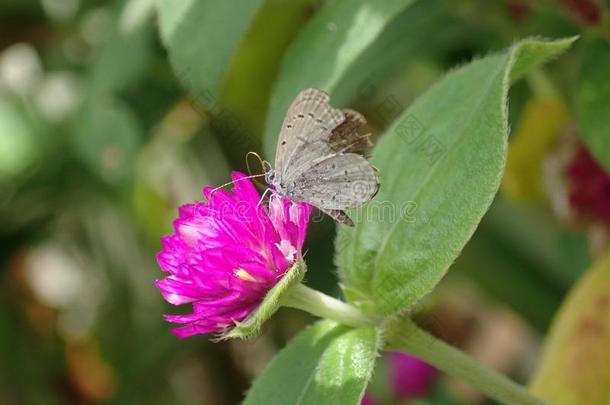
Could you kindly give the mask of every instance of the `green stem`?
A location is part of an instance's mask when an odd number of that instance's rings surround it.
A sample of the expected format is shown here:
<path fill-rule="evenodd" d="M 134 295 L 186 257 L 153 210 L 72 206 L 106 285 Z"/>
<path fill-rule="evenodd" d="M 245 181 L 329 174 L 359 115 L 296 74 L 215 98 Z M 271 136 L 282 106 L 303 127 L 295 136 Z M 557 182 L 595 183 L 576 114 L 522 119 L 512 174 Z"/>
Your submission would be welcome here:
<path fill-rule="evenodd" d="M 506 377 L 484 366 L 457 349 L 436 338 L 420 328 L 410 318 L 399 318 L 389 322 L 384 329 L 384 335 L 386 342 L 386 350 L 393 351 L 404 351 L 421 358 L 441 370 L 452 376 L 461 378 L 469 382 L 491 398 L 508 405 L 544 405 L 543 401 L 533 396 L 523 387 L 513 382 Z M 308 287 L 303 284 L 297 284 L 281 298 L 281 305 L 295 308 L 309 312 L 317 316 L 355 327 L 376 324 L 376 320 L 366 316 L 358 309 L 353 306 Z"/>
<path fill-rule="evenodd" d="M 461 378 L 467 381 L 495 400 L 508 405 L 540 405 L 545 403 L 533 396 L 523 387 L 513 382 L 506 377 L 480 364 L 459 350 L 436 338 L 420 328 L 411 319 L 405 318 L 393 320 L 388 326 L 385 335 L 387 345 L 386 350 L 393 351 L 404 351 L 416 356 L 452 376 Z"/>
<path fill-rule="evenodd" d="M 340 323 L 356 327 L 374 324 L 374 321 L 366 316 L 359 310 L 353 306 L 308 287 L 303 284 L 298 284 L 289 291 L 282 299 L 281 305 L 302 310 L 323 318 L 331 319 Z"/>

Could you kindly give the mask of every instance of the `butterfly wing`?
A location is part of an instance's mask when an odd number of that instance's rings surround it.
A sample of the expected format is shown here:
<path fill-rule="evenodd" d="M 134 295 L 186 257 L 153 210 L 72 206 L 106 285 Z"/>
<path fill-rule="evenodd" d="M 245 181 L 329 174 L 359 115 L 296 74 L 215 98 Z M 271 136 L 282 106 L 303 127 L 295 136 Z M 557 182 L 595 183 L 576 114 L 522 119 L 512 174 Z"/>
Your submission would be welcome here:
<path fill-rule="evenodd" d="M 345 119 L 343 112 L 330 106 L 330 99 L 327 93 L 314 88 L 310 88 L 301 91 L 291 105 L 283 122 L 278 141 L 275 160 L 275 170 L 278 182 L 287 177 L 287 173 L 305 169 L 310 161 L 318 157 L 330 155 L 334 152 L 328 143 L 333 130 L 339 126 Z"/>
<path fill-rule="evenodd" d="M 370 138 L 370 134 L 359 134 L 358 129 L 366 124 L 366 119 L 359 113 L 353 110 L 347 109 L 343 109 L 345 120 L 332 131 L 329 140 L 330 145 L 332 149 L 339 153 L 350 152 L 363 153 L 373 146 Z"/>
<path fill-rule="evenodd" d="M 305 171 L 293 179 L 289 179 L 288 196 L 294 199 L 308 202 L 323 210 L 344 210 L 361 206 L 374 197 L 379 188 L 379 182 L 377 170 L 362 156 L 354 153 L 347 153 L 343 154 L 337 154 L 321 159 L 314 163 Z"/>
<path fill-rule="evenodd" d="M 345 211 L 339 210 L 327 210 L 321 209 L 321 211 L 325 213 L 336 221 L 345 225 L 352 227 L 354 226 L 354 223 Z"/>

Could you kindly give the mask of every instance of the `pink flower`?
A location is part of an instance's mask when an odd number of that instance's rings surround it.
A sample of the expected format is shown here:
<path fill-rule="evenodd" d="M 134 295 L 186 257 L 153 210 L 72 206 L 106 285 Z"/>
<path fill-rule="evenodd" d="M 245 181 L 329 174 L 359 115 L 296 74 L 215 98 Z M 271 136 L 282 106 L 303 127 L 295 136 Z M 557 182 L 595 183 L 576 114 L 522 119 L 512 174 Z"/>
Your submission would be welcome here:
<path fill-rule="evenodd" d="M 360 405 L 377 405 L 377 403 L 374 399 L 369 393 L 365 393 L 365 394 L 360 403 Z"/>
<path fill-rule="evenodd" d="M 567 8 L 576 18 L 582 25 L 589 26 L 598 25 L 602 21 L 604 8 L 601 3 L 595 0 L 563 0 L 563 3 Z"/>
<path fill-rule="evenodd" d="M 389 373 L 395 398 L 400 401 L 409 400 L 426 397 L 431 390 L 438 373 L 434 367 L 416 357 L 403 353 L 393 352 L 389 354 Z"/>
<path fill-rule="evenodd" d="M 598 163 L 587 149 L 580 147 L 577 152 L 573 160 L 567 168 L 567 175 L 570 182 L 570 201 L 571 205 L 577 213 L 586 218 L 598 221 L 603 223 L 610 224 L 610 174 Z"/>
<path fill-rule="evenodd" d="M 192 304 L 194 313 L 183 315 L 165 315 L 167 321 L 183 325 L 171 331 L 181 338 L 225 330 L 244 319 L 259 306 L 267 293 L 296 261 L 301 259 L 301 252 L 312 207 L 303 203 L 294 203 L 277 195 L 271 195 L 268 209 L 260 201 L 260 197 L 250 180 L 240 173 L 234 172 L 232 176 L 235 182 L 232 193 L 207 187 L 203 191 L 208 202 L 198 202 L 180 207 L 179 218 L 174 221 L 174 234 L 162 238 L 162 248 L 157 257 L 160 267 L 169 275 L 155 283 L 166 300 L 173 305 Z"/>
<path fill-rule="evenodd" d="M 395 352 L 387 353 L 387 370 L 386 374 L 390 383 L 384 388 L 390 391 L 387 396 L 392 398 L 393 402 L 399 403 L 424 398 L 430 394 L 436 381 L 438 376 L 438 372 L 434 367 L 414 356 L 405 353 Z M 361 401 L 360 405 L 376 405 L 378 402 L 371 392 L 367 392 Z"/>

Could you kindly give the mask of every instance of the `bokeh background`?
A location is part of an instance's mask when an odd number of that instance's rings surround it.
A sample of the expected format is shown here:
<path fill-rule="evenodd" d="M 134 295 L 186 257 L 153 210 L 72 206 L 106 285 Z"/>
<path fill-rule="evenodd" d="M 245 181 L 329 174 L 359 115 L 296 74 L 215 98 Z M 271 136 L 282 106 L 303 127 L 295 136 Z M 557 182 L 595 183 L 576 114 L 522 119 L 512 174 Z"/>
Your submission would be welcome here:
<path fill-rule="evenodd" d="M 164 302 L 152 282 L 163 276 L 155 261 L 161 235 L 170 233 L 178 205 L 201 198 L 201 186 L 228 182 L 231 169 L 245 171 L 245 153 L 261 150 L 267 114 L 284 55 L 299 34 L 327 4 L 312 0 L 265 0 L 223 74 L 225 79 L 212 109 L 185 89 L 180 70 L 172 68 L 167 50 L 160 38 L 154 0 L 1 0 L 0 7 L 0 404 L 232 404 L 240 402 L 251 381 L 285 343 L 313 319 L 297 310 L 281 309 L 254 341 L 211 342 L 203 336 L 181 341 L 170 334 L 161 314 L 177 310 Z M 374 137 L 380 136 L 398 114 L 447 71 L 478 56 L 510 46 L 516 39 L 531 35 L 558 37 L 581 35 L 581 41 L 563 57 L 514 87 L 510 100 L 512 143 L 506 182 L 478 230 L 439 288 L 418 307 L 420 322 L 432 332 L 520 382 L 527 381 L 539 358 L 542 340 L 565 294 L 607 242 L 608 217 L 572 196 L 577 177 L 565 175 L 575 156 L 588 155 L 579 138 L 580 121 L 572 106 L 587 40 L 608 37 L 606 7 L 604 1 L 464 0 L 419 1 L 395 17 L 355 67 L 349 92 L 337 89 L 342 106 L 363 111 Z M 418 396 L 421 404 L 489 403 L 474 388 L 431 372 L 428 382 L 410 391 L 391 375 L 396 358 L 381 357 L 368 395 L 379 404 L 406 403 Z M 340 293 L 333 263 L 334 224 L 327 220 L 312 224 L 307 243 L 308 285 L 339 297 Z M 601 168 L 594 174 L 602 179 L 608 174 Z M 415 366 L 404 373 L 420 373 Z"/>

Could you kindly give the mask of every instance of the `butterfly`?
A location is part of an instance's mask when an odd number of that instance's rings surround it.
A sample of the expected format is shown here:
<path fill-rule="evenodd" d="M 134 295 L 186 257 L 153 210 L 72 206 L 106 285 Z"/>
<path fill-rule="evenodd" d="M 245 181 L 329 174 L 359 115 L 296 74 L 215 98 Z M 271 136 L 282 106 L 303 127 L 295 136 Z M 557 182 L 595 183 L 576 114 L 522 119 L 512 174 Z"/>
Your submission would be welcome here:
<path fill-rule="evenodd" d="M 355 225 L 344 210 L 361 206 L 373 198 L 378 191 L 380 185 L 377 171 L 361 153 L 372 145 L 368 134 L 359 134 L 358 129 L 367 123 L 365 118 L 357 112 L 349 109 L 336 109 L 331 106 L 329 94 L 314 88 L 309 88 L 300 92 L 290 106 L 284 119 L 278 140 L 275 159 L 275 168 L 268 167 L 265 176 L 266 181 L 275 193 L 297 202 L 305 202 L 316 207 L 340 223 L 350 226 Z"/>

